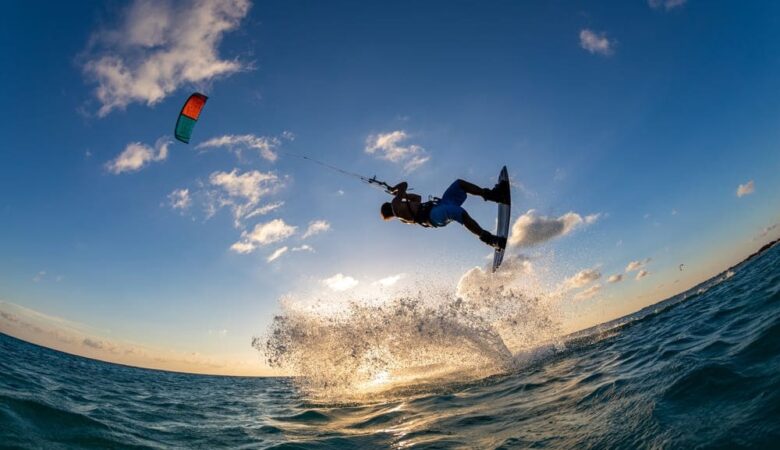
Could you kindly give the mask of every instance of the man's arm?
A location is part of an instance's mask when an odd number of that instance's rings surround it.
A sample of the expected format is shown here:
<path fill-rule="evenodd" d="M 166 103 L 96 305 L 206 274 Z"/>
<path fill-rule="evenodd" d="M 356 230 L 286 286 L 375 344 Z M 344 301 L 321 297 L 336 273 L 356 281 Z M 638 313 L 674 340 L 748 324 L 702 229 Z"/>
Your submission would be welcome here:
<path fill-rule="evenodd" d="M 390 189 L 392 194 L 398 196 L 403 196 L 408 188 L 408 183 L 404 181 L 399 183 Z"/>
<path fill-rule="evenodd" d="M 420 195 L 415 194 L 407 193 L 408 183 L 404 181 L 391 188 L 392 194 L 396 196 L 396 198 L 406 199 L 413 202 L 421 202 L 422 199 Z"/>

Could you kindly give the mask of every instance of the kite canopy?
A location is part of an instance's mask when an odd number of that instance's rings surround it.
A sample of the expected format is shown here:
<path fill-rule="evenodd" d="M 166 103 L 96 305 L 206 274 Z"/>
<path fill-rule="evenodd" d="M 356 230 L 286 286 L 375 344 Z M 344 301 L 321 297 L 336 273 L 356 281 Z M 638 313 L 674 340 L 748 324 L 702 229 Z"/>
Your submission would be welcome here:
<path fill-rule="evenodd" d="M 187 100 L 184 105 L 178 118 L 175 129 L 175 135 L 176 139 L 182 142 L 189 143 L 194 127 L 205 104 L 208 98 L 207 96 L 199 93 L 193 93 Z"/>

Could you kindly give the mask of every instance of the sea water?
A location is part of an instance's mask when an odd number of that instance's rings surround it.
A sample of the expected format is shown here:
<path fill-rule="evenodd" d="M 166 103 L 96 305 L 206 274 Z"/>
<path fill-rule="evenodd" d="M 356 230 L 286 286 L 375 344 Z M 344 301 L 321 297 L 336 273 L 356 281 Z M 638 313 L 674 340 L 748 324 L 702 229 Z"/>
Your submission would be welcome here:
<path fill-rule="evenodd" d="M 523 352 L 524 358 L 501 344 L 489 328 L 469 325 L 459 331 L 475 354 L 482 354 L 496 374 L 484 377 L 454 372 L 434 383 L 407 384 L 396 390 L 357 397 L 344 390 L 344 398 L 316 395 L 323 381 L 308 385 L 302 378 L 251 378 L 189 375 L 126 367 L 63 354 L 0 334 L 0 448 L 568 448 L 780 448 L 780 247 L 776 247 L 684 293 L 624 318 L 566 337 L 538 352 Z M 436 323 L 422 323 L 419 333 L 427 333 L 442 346 L 453 337 L 436 331 Z M 278 363 L 291 356 L 274 347 L 274 336 L 260 342 Z M 279 329 L 285 340 L 294 334 L 286 323 Z M 469 314 L 447 311 L 456 324 Z M 368 374 L 381 385 L 385 372 Z M 416 323 L 413 312 L 406 312 L 403 321 Z M 345 380 L 335 380 L 331 385 L 343 389 Z"/>

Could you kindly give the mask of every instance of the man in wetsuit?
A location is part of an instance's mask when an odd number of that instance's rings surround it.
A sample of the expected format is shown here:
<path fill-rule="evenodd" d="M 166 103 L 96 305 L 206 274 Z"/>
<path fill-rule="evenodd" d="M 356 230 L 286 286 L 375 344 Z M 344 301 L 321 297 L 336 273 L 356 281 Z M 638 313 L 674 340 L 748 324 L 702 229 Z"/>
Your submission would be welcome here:
<path fill-rule="evenodd" d="M 453 220 L 463 225 L 483 242 L 495 248 L 504 248 L 506 244 L 506 238 L 493 235 L 481 227 L 461 206 L 465 201 L 468 194 L 480 196 L 486 201 L 492 201 L 498 203 L 507 203 L 509 195 L 509 186 L 508 182 L 499 183 L 492 189 L 480 187 L 464 180 L 458 179 L 449 186 L 440 199 L 424 202 L 419 195 L 408 193 L 408 182 L 401 182 L 389 190 L 394 196 L 393 201 L 384 203 L 381 207 L 381 214 L 384 220 L 389 220 L 395 217 L 407 224 L 416 224 L 426 227 L 443 227 Z"/>

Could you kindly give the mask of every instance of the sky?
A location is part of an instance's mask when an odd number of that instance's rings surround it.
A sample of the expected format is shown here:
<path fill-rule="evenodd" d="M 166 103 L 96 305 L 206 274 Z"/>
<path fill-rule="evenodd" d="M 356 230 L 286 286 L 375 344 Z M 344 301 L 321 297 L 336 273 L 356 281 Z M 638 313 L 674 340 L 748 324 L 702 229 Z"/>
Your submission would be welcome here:
<path fill-rule="evenodd" d="M 389 197 L 358 180 L 299 157 L 304 155 L 351 172 L 395 183 L 406 179 L 418 194 L 440 195 L 457 177 L 491 187 L 502 165 L 509 167 L 513 194 L 512 228 L 504 281 L 547 295 L 563 310 L 564 330 L 573 331 L 614 319 L 680 292 L 724 270 L 780 234 L 780 91 L 775 78 L 780 71 L 780 3 L 669 0 L 592 2 L 437 1 L 357 2 L 215 0 L 211 1 L 19 2 L 6 6 L 0 21 L 0 51 L 5 65 L 0 74 L 2 146 L 0 160 L 0 332 L 73 353 L 126 364 L 190 372 L 259 375 L 273 373 L 250 343 L 265 331 L 285 298 L 389 298 L 431 284 L 454 291 L 488 281 L 489 249 L 457 223 L 436 230 L 380 220 L 379 205 Z M 173 140 L 173 127 L 184 100 L 195 90 L 210 96 L 189 145 Z M 495 205 L 471 198 L 464 206 L 486 229 L 495 227 Z"/>

